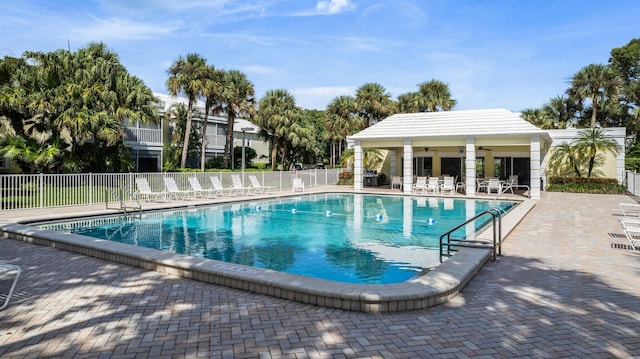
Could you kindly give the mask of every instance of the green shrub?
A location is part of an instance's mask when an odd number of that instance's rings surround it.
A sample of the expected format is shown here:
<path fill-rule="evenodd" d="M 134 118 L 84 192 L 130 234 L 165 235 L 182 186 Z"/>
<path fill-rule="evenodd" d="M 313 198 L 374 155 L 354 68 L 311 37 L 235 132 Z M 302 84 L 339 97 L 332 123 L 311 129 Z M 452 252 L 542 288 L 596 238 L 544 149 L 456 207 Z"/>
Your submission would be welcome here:
<path fill-rule="evenodd" d="M 569 177 L 551 176 L 546 187 L 546 191 L 557 192 L 585 193 L 598 194 L 622 194 L 626 193 L 626 188 L 618 183 L 618 180 L 614 178 L 598 178 L 576 177 Z"/>
<path fill-rule="evenodd" d="M 353 174 L 353 172 L 341 172 L 338 177 L 338 185 L 353 185 L 354 181 Z"/>
<path fill-rule="evenodd" d="M 625 158 L 625 169 L 629 171 L 638 172 L 640 172 L 640 158 L 636 157 L 629 157 Z"/>

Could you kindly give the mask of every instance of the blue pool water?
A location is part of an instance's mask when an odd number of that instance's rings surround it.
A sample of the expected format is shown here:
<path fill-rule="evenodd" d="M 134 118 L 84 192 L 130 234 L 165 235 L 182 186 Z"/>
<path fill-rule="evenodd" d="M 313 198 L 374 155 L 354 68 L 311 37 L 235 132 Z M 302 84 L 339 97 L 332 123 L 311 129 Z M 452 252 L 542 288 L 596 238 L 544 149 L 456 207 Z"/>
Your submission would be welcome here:
<path fill-rule="evenodd" d="M 439 263 L 438 253 L 439 237 L 443 233 L 486 209 L 498 207 L 506 212 L 515 202 L 443 198 L 421 198 L 351 194 L 322 194 L 269 200 L 262 200 L 178 210 L 144 213 L 141 218 L 108 217 L 71 222 L 46 224 L 41 227 L 134 245 L 273 270 L 294 274 L 350 283 L 376 283 L 381 284 L 402 282 L 425 270 L 429 270 Z M 491 221 L 489 217 L 468 228 L 463 228 L 455 236 L 463 237 Z"/>

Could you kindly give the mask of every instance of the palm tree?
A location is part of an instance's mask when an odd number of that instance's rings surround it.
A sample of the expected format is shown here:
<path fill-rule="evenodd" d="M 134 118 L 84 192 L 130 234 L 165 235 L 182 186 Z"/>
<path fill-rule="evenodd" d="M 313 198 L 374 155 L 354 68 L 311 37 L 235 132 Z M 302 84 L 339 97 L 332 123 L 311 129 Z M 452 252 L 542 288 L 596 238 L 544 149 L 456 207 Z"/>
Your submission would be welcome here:
<path fill-rule="evenodd" d="M 451 98 L 451 94 L 449 89 L 448 84 L 434 79 L 430 81 L 421 83 L 418 85 L 419 89 L 418 93 L 421 102 L 420 111 L 434 112 L 439 111 L 449 111 L 456 105 L 457 101 Z"/>
<path fill-rule="evenodd" d="M 356 102 L 361 115 L 367 122 L 368 126 L 371 126 L 391 114 L 394 106 L 390 95 L 382 85 L 375 83 L 366 83 L 356 90 Z"/>
<path fill-rule="evenodd" d="M 325 123 L 325 128 L 330 140 L 332 140 L 333 151 L 332 156 L 332 165 L 335 165 L 335 142 L 338 141 L 339 145 L 339 150 L 338 157 L 341 157 L 343 141 L 347 141 L 345 137 L 362 129 L 365 124 L 364 120 L 358 116 L 357 107 L 357 102 L 355 97 L 343 95 L 332 100 L 328 105 L 326 111 L 327 115 L 327 119 Z"/>
<path fill-rule="evenodd" d="M 185 136 L 191 133 L 193 111 L 195 102 L 203 93 L 207 85 L 207 80 L 208 68 L 205 59 L 197 53 L 186 54 L 186 57 L 181 56 L 174 62 L 168 71 L 169 77 L 166 83 L 168 90 L 173 97 L 183 92 L 188 97 L 188 107 Z M 185 167 L 186 165 L 189 141 L 185 138 L 181 156 L 180 167 Z"/>
<path fill-rule="evenodd" d="M 575 120 L 576 115 L 578 112 L 578 105 L 571 99 L 561 95 L 553 98 L 547 103 L 544 104 L 542 109 L 547 116 L 553 119 L 553 127 L 548 127 L 551 128 L 562 129 L 567 127 L 568 124 Z"/>
<path fill-rule="evenodd" d="M 271 160 L 272 170 L 275 170 L 277 159 L 277 148 L 283 144 L 283 140 L 291 119 L 295 114 L 296 106 L 294 97 L 285 89 L 268 90 L 259 102 L 259 107 L 256 116 L 256 123 L 262 130 L 263 135 L 271 140 Z"/>
<path fill-rule="evenodd" d="M 420 98 L 420 94 L 416 92 L 410 92 L 399 95 L 397 99 L 397 111 L 400 113 L 416 113 L 420 112 L 420 105 L 421 101 Z"/>
<path fill-rule="evenodd" d="M 233 130 L 235 118 L 239 116 L 243 116 L 250 117 L 254 115 L 255 111 L 254 86 L 247 78 L 245 74 L 236 70 L 231 70 L 224 73 L 223 80 L 222 92 L 220 96 L 223 108 L 226 113 L 228 118 L 226 140 L 224 158 L 224 166 L 229 169 L 230 159 L 233 149 Z"/>
<path fill-rule="evenodd" d="M 549 161 L 549 166 L 553 173 L 560 175 L 568 175 L 573 172 L 576 176 L 581 177 L 580 164 L 577 158 L 576 159 L 575 147 L 568 143 L 562 143 L 561 145 L 555 146 Z"/>
<path fill-rule="evenodd" d="M 554 128 L 554 121 L 544 110 L 537 108 L 529 108 L 521 111 L 521 117 L 525 120 L 538 127 L 542 129 L 549 129 Z"/>
<path fill-rule="evenodd" d="M 213 65 L 207 67 L 206 73 L 205 86 L 203 90 L 203 94 L 205 97 L 205 109 L 204 118 L 201 131 L 201 171 L 205 170 L 206 158 L 207 134 L 208 116 L 211 111 L 215 116 L 220 110 L 222 105 L 220 101 L 220 95 L 222 91 L 222 84 L 224 73 L 225 72 L 216 70 Z"/>
<path fill-rule="evenodd" d="M 571 98 L 577 100 L 580 104 L 588 97 L 591 101 L 592 110 L 590 127 L 595 128 L 596 124 L 598 104 L 606 99 L 616 102 L 620 87 L 620 82 L 617 78 L 615 73 L 610 66 L 599 64 L 590 64 L 578 71 L 572 78 L 570 82 L 571 86 L 566 92 Z"/>
<path fill-rule="evenodd" d="M 578 132 L 578 137 L 575 139 L 574 144 L 578 158 L 582 157 L 588 160 L 588 172 L 587 177 L 591 177 L 596 162 L 596 158 L 598 151 L 605 152 L 610 152 L 617 155 L 620 151 L 621 147 L 612 137 L 607 135 L 602 128 L 592 128 L 590 129 L 582 130 Z"/>

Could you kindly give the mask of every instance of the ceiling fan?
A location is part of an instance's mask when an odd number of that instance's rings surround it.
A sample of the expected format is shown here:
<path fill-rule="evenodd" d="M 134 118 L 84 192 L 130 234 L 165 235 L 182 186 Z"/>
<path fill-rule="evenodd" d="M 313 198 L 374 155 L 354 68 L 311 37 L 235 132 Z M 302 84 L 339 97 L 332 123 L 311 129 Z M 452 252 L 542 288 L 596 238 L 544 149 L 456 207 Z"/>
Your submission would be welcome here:
<path fill-rule="evenodd" d="M 480 151 L 484 150 L 487 151 L 492 151 L 490 150 L 492 149 L 481 146 L 479 146 L 477 149 Z"/>

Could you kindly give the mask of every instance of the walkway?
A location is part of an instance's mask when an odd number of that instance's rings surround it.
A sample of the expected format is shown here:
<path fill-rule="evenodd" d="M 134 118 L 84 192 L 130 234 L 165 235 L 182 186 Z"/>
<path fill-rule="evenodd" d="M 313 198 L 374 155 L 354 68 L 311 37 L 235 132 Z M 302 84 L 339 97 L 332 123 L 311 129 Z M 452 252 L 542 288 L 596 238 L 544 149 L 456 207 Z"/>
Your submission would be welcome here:
<path fill-rule="evenodd" d="M 631 200 L 628 196 L 567 194 L 543 192 L 542 200 L 511 234 L 503 247 L 504 256 L 494 263 L 488 263 L 457 297 L 444 305 L 413 312 L 382 314 L 350 312 L 313 306 L 145 271 L 84 256 L 10 240 L 0 240 L 0 259 L 22 266 L 23 275 L 17 288 L 18 296 L 0 315 L 0 358 L 86 357 L 123 358 L 147 357 L 300 358 L 370 358 L 473 357 L 502 358 L 525 357 L 555 358 L 566 357 L 640 357 L 640 254 L 614 247 L 626 243 L 617 222 L 618 202 Z M 0 281 L 1 289 L 7 281 Z"/>

